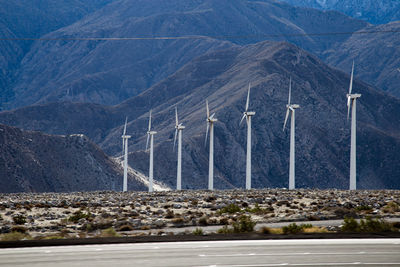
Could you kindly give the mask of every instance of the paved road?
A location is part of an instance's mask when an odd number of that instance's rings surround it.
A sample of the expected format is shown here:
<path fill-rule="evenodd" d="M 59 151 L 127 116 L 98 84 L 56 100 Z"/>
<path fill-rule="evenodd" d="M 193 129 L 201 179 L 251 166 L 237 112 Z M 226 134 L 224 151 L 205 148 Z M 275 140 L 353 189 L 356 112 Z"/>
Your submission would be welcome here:
<path fill-rule="evenodd" d="M 101 267 L 106 266 L 120 267 L 129 266 L 192 267 L 249 267 L 272 266 L 342 266 L 357 265 L 380 266 L 400 266 L 400 239 L 358 239 L 314 240 L 286 240 L 236 241 L 194 242 L 159 243 L 131 244 L 50 247 L 7 249 L 0 249 L 0 266 L 38 266 L 45 267 L 54 266 L 58 267 L 91 266 Z"/>

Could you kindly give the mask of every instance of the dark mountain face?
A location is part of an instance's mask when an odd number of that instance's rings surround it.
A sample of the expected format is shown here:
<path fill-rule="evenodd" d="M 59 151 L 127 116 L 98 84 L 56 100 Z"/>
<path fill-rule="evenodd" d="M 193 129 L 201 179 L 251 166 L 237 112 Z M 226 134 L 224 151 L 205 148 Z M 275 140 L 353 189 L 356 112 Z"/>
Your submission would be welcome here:
<path fill-rule="evenodd" d="M 46 35 L 45 38 L 115 37 L 194 36 L 209 36 L 214 38 L 162 40 L 135 40 L 79 41 L 65 40 L 36 42 L 22 61 L 13 89 L 15 97 L 7 107 L 18 107 L 31 104 L 63 100 L 68 101 L 91 102 L 106 104 L 117 104 L 123 100 L 136 95 L 170 75 L 192 59 L 205 53 L 236 45 L 253 43 L 267 39 L 287 40 L 315 53 L 321 53 L 335 44 L 343 42 L 349 36 L 321 36 L 315 35 L 304 37 L 295 36 L 306 33 L 356 31 L 366 26 L 365 22 L 352 19 L 335 12 L 324 12 L 302 8 L 296 8 L 289 5 L 270 0 L 259 1 L 229 0 L 194 0 L 182 2 L 177 0 L 167 1 L 136 1 L 120 0 L 115 1 L 94 13 L 73 24 Z M 286 33 L 285 37 L 272 37 Z"/>
<path fill-rule="evenodd" d="M 120 165 L 105 154 L 85 136 L 81 135 L 53 136 L 38 132 L 22 131 L 20 129 L 0 124 L 0 192 L 4 193 L 15 192 L 59 192 L 82 191 L 105 190 L 120 190 L 122 187 L 122 169 Z M 133 177 L 130 177 L 129 190 L 144 190 L 145 186 Z"/>
<path fill-rule="evenodd" d="M 48 33 L 78 21 L 86 15 L 107 4 L 113 0 L 99 0 L 93 1 L 71 0 L 60 1 L 26 0 L 10 1 L 4 0 L 0 0 L 0 36 L 3 38 L 17 39 L 15 38 L 38 38 Z M 15 73 L 19 70 L 21 60 L 30 49 L 33 41 L 29 40 L 0 40 L 1 53 L 0 58 L 0 110 L 5 102 L 12 100 L 14 96 L 12 87 L 15 82 Z"/>
<path fill-rule="evenodd" d="M 396 0 L 386 0 L 382 1 L 370 0 L 280 0 L 296 6 L 309 7 L 315 8 L 323 10 L 334 10 L 342 12 L 345 14 L 355 18 L 362 19 L 374 24 L 382 24 L 395 21 L 400 19 L 400 2 Z"/>
<path fill-rule="evenodd" d="M 350 71 L 352 60 L 355 60 L 356 68 L 356 76 L 365 81 L 375 85 L 379 88 L 395 96 L 400 97 L 400 48 L 400 22 L 395 22 L 384 25 L 366 27 L 362 32 L 382 32 L 374 34 L 355 34 L 342 44 L 337 46 L 334 50 L 327 53 L 325 61 L 338 68 Z"/>
<path fill-rule="evenodd" d="M 153 121 L 154 128 L 158 133 L 155 137 L 155 177 L 173 187 L 176 179 L 176 156 L 172 149 L 174 128 L 174 106 L 178 105 L 179 117 L 185 126 L 183 152 L 183 188 L 206 188 L 208 167 L 208 146 L 204 145 L 206 124 L 205 99 L 209 100 L 211 110 L 219 120 L 215 126 L 215 188 L 244 187 L 245 167 L 246 125 L 238 126 L 244 108 L 248 83 L 252 84 L 250 109 L 256 112 L 253 121 L 253 186 L 258 187 L 286 187 L 288 181 L 289 131 L 282 132 L 288 93 L 289 76 L 293 79 L 293 103 L 300 104 L 301 108 L 296 113 L 296 183 L 298 187 L 339 188 L 348 188 L 350 135 L 350 123 L 346 121 L 346 96 L 350 76 L 329 67 L 307 52 L 287 43 L 264 42 L 240 48 L 236 47 L 225 50 L 213 52 L 197 58 L 166 79 L 140 94 L 116 106 L 111 107 L 89 104 L 64 104 L 57 106 L 49 104 L 0 113 L 0 121 L 25 128 L 61 133 L 70 129 L 80 129 L 96 140 L 108 154 L 120 155 L 122 126 L 125 114 L 129 117 L 128 132 L 132 137 L 130 144 L 130 166 L 147 174 L 148 166 L 148 153 L 144 151 L 149 111 L 152 107 L 154 116 Z M 358 136 L 358 162 L 357 167 L 359 188 L 399 188 L 400 184 L 394 179 L 400 175 L 397 167 L 400 163 L 400 117 L 400 101 L 377 91 L 357 79 L 353 91 L 362 94 L 357 106 Z M 61 115 L 70 110 L 83 116 L 79 123 L 75 122 L 77 116 Z M 28 118 L 22 114 L 36 114 Z"/>

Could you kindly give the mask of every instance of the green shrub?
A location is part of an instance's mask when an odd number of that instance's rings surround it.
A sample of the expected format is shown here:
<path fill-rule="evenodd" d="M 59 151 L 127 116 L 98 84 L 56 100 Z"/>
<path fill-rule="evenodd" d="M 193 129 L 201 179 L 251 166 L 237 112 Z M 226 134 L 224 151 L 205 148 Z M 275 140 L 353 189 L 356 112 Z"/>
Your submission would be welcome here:
<path fill-rule="evenodd" d="M 27 228 L 23 227 L 25 226 L 17 225 L 19 226 L 15 226 L 11 227 L 11 232 L 27 233 L 25 232 L 27 232 Z"/>
<path fill-rule="evenodd" d="M 204 216 L 200 218 L 199 221 L 199 225 L 204 226 L 208 225 L 208 218 L 205 216 Z"/>
<path fill-rule="evenodd" d="M 21 225 L 26 223 L 26 217 L 20 214 L 18 215 L 12 217 L 14 218 L 12 218 L 14 223 L 18 225 Z"/>
<path fill-rule="evenodd" d="M 242 215 L 237 222 L 233 223 L 233 232 L 236 233 L 254 232 L 254 227 L 256 224 L 256 222 L 252 221 L 250 216 Z"/>
<path fill-rule="evenodd" d="M 260 233 L 265 234 L 271 234 L 271 229 L 269 227 L 265 227 L 265 226 L 261 228 Z"/>
<path fill-rule="evenodd" d="M 365 218 L 367 219 L 361 219 L 359 223 L 353 218 L 346 218 L 344 219 L 344 223 L 341 229 L 344 232 L 362 232 L 366 233 L 383 232 L 388 232 L 397 231 L 393 226 L 393 225 L 382 219 L 374 219 L 370 217 Z"/>
<path fill-rule="evenodd" d="M 282 227 L 283 234 L 295 234 L 304 232 L 304 229 L 308 228 L 312 228 L 313 227 L 312 224 L 305 224 L 297 225 L 296 223 L 292 223 L 287 226 Z"/>
<path fill-rule="evenodd" d="M 228 227 L 229 226 L 224 225 L 226 226 L 224 226 L 216 231 L 218 232 L 216 233 L 221 234 L 229 234 L 233 233 L 233 229 Z"/>
<path fill-rule="evenodd" d="M 372 207 L 367 205 L 361 205 L 363 206 L 359 206 L 355 207 L 355 210 L 359 212 L 364 211 L 372 211 Z"/>
<path fill-rule="evenodd" d="M 103 230 L 102 229 L 101 236 L 102 237 L 117 237 L 119 236 L 115 230 L 115 229 L 111 227 Z"/>
<path fill-rule="evenodd" d="M 201 228 L 196 228 L 193 232 L 192 231 L 193 235 L 203 235 L 203 230 Z"/>
<path fill-rule="evenodd" d="M 81 211 L 81 210 L 74 212 L 73 215 L 72 215 L 68 218 L 68 222 L 69 221 L 76 223 L 81 219 L 83 219 L 81 218 L 87 219 L 91 216 L 90 212 L 86 213 L 86 214 Z"/>
<path fill-rule="evenodd" d="M 359 228 L 359 224 L 358 223 L 354 218 L 350 217 L 345 217 L 344 220 L 344 222 L 342 226 L 341 230 L 345 232 L 357 232 Z"/>
<path fill-rule="evenodd" d="M 226 213 L 233 214 L 238 212 L 242 212 L 241 208 L 237 205 L 232 203 L 233 204 L 230 204 L 222 208 L 217 212 L 220 214 Z"/>

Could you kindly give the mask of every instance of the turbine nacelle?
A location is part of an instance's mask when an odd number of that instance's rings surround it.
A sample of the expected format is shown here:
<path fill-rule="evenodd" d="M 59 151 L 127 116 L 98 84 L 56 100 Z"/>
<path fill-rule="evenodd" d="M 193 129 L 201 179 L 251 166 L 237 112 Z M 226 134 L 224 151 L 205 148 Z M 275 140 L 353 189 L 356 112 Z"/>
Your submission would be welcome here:
<path fill-rule="evenodd" d="M 287 109 L 293 110 L 296 109 L 300 108 L 300 105 L 296 104 L 289 104 L 291 105 L 286 105 Z"/>
<path fill-rule="evenodd" d="M 129 135 L 122 135 L 123 140 L 124 139 L 128 139 L 132 137 Z"/>
<path fill-rule="evenodd" d="M 155 131 L 148 131 L 147 134 L 149 135 L 153 135 L 158 133 Z"/>
<path fill-rule="evenodd" d="M 245 116 L 253 116 L 257 113 L 255 112 L 248 111 L 243 113 Z"/>
<path fill-rule="evenodd" d="M 354 99 L 362 97 L 361 96 L 361 94 L 347 94 L 347 98 Z"/>
<path fill-rule="evenodd" d="M 175 126 L 175 127 L 177 130 L 181 130 L 185 129 L 185 125 L 184 127 L 181 122 L 180 124 Z"/>

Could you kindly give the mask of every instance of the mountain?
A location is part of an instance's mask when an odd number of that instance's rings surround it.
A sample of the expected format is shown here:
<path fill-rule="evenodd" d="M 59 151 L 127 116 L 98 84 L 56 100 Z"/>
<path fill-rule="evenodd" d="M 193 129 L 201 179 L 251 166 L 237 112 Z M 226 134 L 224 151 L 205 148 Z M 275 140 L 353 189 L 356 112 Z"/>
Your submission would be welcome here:
<path fill-rule="evenodd" d="M 353 35 L 342 44 L 338 45 L 324 55 L 326 62 L 340 69 L 350 71 L 353 59 L 355 61 L 356 67 L 356 76 L 361 79 L 376 86 L 382 90 L 387 92 L 395 96 L 400 97 L 400 87 L 399 89 L 400 80 L 400 21 L 382 25 L 374 26 L 370 26 Z M 382 32 L 374 34 L 362 34 L 362 32 Z"/>
<path fill-rule="evenodd" d="M 148 152 L 144 151 L 149 111 L 152 107 L 154 128 L 158 133 L 155 137 L 155 178 L 174 188 L 176 176 L 176 156 L 172 149 L 174 128 L 174 106 L 178 107 L 180 119 L 186 127 L 183 133 L 183 188 L 207 188 L 208 148 L 204 144 L 206 124 L 205 115 L 205 99 L 209 100 L 211 112 L 215 112 L 219 120 L 215 126 L 215 188 L 229 188 L 244 187 L 246 134 L 245 126 L 238 126 L 246 100 L 248 82 L 252 84 L 250 109 L 257 113 L 253 118 L 253 186 L 258 187 L 288 187 L 289 132 L 282 130 L 287 100 L 289 77 L 293 79 L 292 101 L 302 107 L 296 112 L 296 182 L 298 187 L 339 188 L 348 188 L 350 135 L 350 125 L 346 120 L 346 96 L 350 76 L 323 63 L 318 58 L 291 44 L 280 42 L 262 42 L 257 44 L 211 52 L 192 60 L 172 75 L 136 96 L 112 107 L 93 104 L 64 103 L 58 104 L 44 104 L 0 113 L 0 121 L 27 129 L 40 129 L 47 132 L 58 133 L 81 129 L 97 142 L 109 155 L 119 155 L 121 150 L 121 135 L 124 116 L 128 116 L 128 133 L 133 136 L 130 142 L 130 165 L 144 173 L 148 171 Z M 358 133 L 357 140 L 358 162 L 357 167 L 359 188 L 400 188 L 400 184 L 395 178 L 399 176 L 400 152 L 400 100 L 378 91 L 356 78 L 353 91 L 362 94 L 357 106 Z M 82 119 L 76 120 L 80 113 Z"/>
<path fill-rule="evenodd" d="M 239 0 L 188 0 L 183 3 L 179 0 L 115 0 L 97 11 L 70 25 L 42 36 L 50 41 L 37 41 L 23 58 L 12 88 L 14 99 L 2 106 L 9 108 L 56 101 L 68 101 L 91 102 L 103 104 L 117 104 L 126 99 L 136 95 L 172 74 L 192 59 L 205 53 L 239 45 L 254 43 L 267 39 L 286 40 L 315 53 L 321 53 L 335 44 L 345 41 L 349 36 L 344 35 L 324 36 L 316 35 L 302 36 L 307 33 L 356 31 L 368 26 L 365 22 L 353 19 L 336 12 L 323 12 L 306 8 L 299 8 L 272 0 L 253 1 Z M 82 40 L 78 38 L 111 38 L 137 37 L 145 39 L 135 40 Z M 165 36 L 169 37 L 196 36 L 188 39 L 151 39 Z"/>
<path fill-rule="evenodd" d="M 0 0 L 0 46 L 1 50 L 0 61 L 0 103 L 5 103 L 14 97 L 12 86 L 15 81 L 15 73 L 20 67 L 20 63 L 22 59 L 29 50 L 33 42 L 30 40 L 16 40 L 19 38 L 27 39 L 40 37 L 53 31 L 71 24 L 81 19 L 88 14 L 102 7 L 113 0 L 98 0 L 94 1 L 76 0 L 53 1 L 43 0 L 20 0 L 16 1 Z"/>
<path fill-rule="evenodd" d="M 59 136 L 44 134 L 40 132 L 24 131 L 17 128 L 0 124 L 0 193 L 21 192 L 60 192 L 106 190 L 119 190 L 122 186 L 122 169 L 119 163 L 105 154 L 102 150 L 83 135 L 73 135 Z M 144 184 L 135 175 L 130 175 L 129 190 L 146 190 Z"/>
<path fill-rule="evenodd" d="M 342 12 L 345 14 L 355 18 L 362 19 L 374 24 L 383 24 L 395 21 L 400 20 L 400 2 L 397 0 L 384 0 L 380 1 L 372 0 L 280 0 L 296 6 L 306 7 L 310 7 L 323 10 L 334 10 Z"/>

